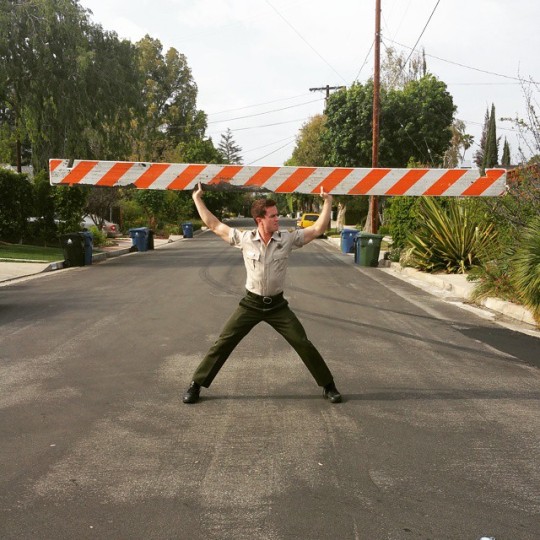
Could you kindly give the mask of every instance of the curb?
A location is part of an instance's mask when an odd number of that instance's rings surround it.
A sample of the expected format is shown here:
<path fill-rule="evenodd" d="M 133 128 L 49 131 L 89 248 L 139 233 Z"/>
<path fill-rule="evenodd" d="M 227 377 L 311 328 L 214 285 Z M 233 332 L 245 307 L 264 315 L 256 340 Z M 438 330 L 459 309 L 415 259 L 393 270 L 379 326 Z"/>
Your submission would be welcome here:
<path fill-rule="evenodd" d="M 408 267 L 403 267 L 398 263 L 389 261 L 384 259 L 379 260 L 378 268 L 384 268 L 400 279 L 409 280 L 416 280 L 427 284 L 434 287 L 451 293 L 460 298 L 466 303 L 475 304 L 514 320 L 531 326 L 537 330 L 538 324 L 533 317 L 531 311 L 523 306 L 507 301 L 502 300 L 498 298 L 490 297 L 479 300 L 472 300 L 473 291 L 475 287 L 474 283 L 465 281 L 460 277 L 452 275 L 430 274 Z M 327 241 L 329 245 L 336 247 L 340 250 L 340 238 L 328 238 Z"/>

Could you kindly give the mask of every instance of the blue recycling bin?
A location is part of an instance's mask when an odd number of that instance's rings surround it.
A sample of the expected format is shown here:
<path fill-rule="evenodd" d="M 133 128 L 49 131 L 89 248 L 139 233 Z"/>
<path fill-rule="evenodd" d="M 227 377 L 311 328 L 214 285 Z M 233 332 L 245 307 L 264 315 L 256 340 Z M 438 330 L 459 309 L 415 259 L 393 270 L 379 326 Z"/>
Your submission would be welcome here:
<path fill-rule="evenodd" d="M 354 253 L 354 241 L 359 232 L 357 229 L 343 229 L 341 232 L 341 249 L 343 253 Z"/>
<path fill-rule="evenodd" d="M 184 238 L 193 238 L 193 226 L 191 222 L 185 222 L 187 223 L 182 223 L 182 229 Z"/>
<path fill-rule="evenodd" d="M 84 265 L 92 265 L 93 245 L 93 236 L 91 232 L 87 231 L 82 231 L 78 233 L 83 237 L 84 243 Z"/>
<path fill-rule="evenodd" d="M 137 250 L 143 252 L 148 250 L 149 227 L 140 227 L 138 228 L 133 228 L 129 230 L 130 236 L 132 240 L 132 246 L 136 246 Z"/>

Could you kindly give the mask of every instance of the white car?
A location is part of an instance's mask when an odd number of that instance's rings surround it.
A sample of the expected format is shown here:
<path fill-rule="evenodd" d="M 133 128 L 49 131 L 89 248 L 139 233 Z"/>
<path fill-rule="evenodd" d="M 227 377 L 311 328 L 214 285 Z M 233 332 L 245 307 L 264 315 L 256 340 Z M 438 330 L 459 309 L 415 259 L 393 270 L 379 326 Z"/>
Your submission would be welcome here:
<path fill-rule="evenodd" d="M 106 235 L 107 237 L 111 238 L 115 238 L 121 236 L 121 233 L 118 225 L 114 223 L 110 222 L 106 220 L 103 220 L 102 230 Z M 81 228 L 88 229 L 92 226 L 97 226 L 96 224 L 90 216 L 85 216 L 81 224 Z"/>

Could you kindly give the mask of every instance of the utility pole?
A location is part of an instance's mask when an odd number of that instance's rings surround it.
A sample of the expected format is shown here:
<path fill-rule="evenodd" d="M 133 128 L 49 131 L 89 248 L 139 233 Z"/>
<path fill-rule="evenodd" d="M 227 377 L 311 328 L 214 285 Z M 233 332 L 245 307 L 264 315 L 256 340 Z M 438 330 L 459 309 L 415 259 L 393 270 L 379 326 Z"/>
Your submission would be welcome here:
<path fill-rule="evenodd" d="M 380 94 L 380 39 L 381 17 L 381 0 L 376 0 L 374 58 L 373 98 L 372 145 L 372 168 L 378 168 L 379 142 L 379 116 Z M 377 233 L 378 229 L 378 198 L 375 196 L 370 196 L 369 205 L 369 210 L 371 218 L 370 225 L 370 233 Z"/>
<path fill-rule="evenodd" d="M 326 95 L 325 100 L 325 107 L 327 102 L 330 95 L 330 90 L 338 90 L 343 89 L 346 87 L 344 86 L 331 86 L 327 85 L 324 87 L 310 88 L 309 90 L 313 92 L 314 91 L 325 91 Z"/>

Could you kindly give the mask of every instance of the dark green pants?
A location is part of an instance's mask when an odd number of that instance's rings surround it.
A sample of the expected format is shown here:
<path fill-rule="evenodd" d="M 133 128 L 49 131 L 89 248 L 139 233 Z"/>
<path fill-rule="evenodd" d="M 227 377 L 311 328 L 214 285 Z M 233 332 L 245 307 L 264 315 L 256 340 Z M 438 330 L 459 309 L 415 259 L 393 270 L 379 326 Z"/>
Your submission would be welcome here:
<path fill-rule="evenodd" d="M 319 386 L 324 386 L 333 381 L 333 377 L 324 360 L 314 345 L 310 342 L 302 325 L 296 316 L 288 306 L 288 302 L 280 295 L 272 298 L 272 304 L 264 304 L 261 297 L 248 293 L 241 301 L 238 307 L 227 322 L 218 339 L 208 352 L 196 370 L 192 380 L 204 387 L 209 387 L 223 365 L 240 341 L 259 323 L 263 321 L 267 323 L 283 336 L 299 355 Z"/>

